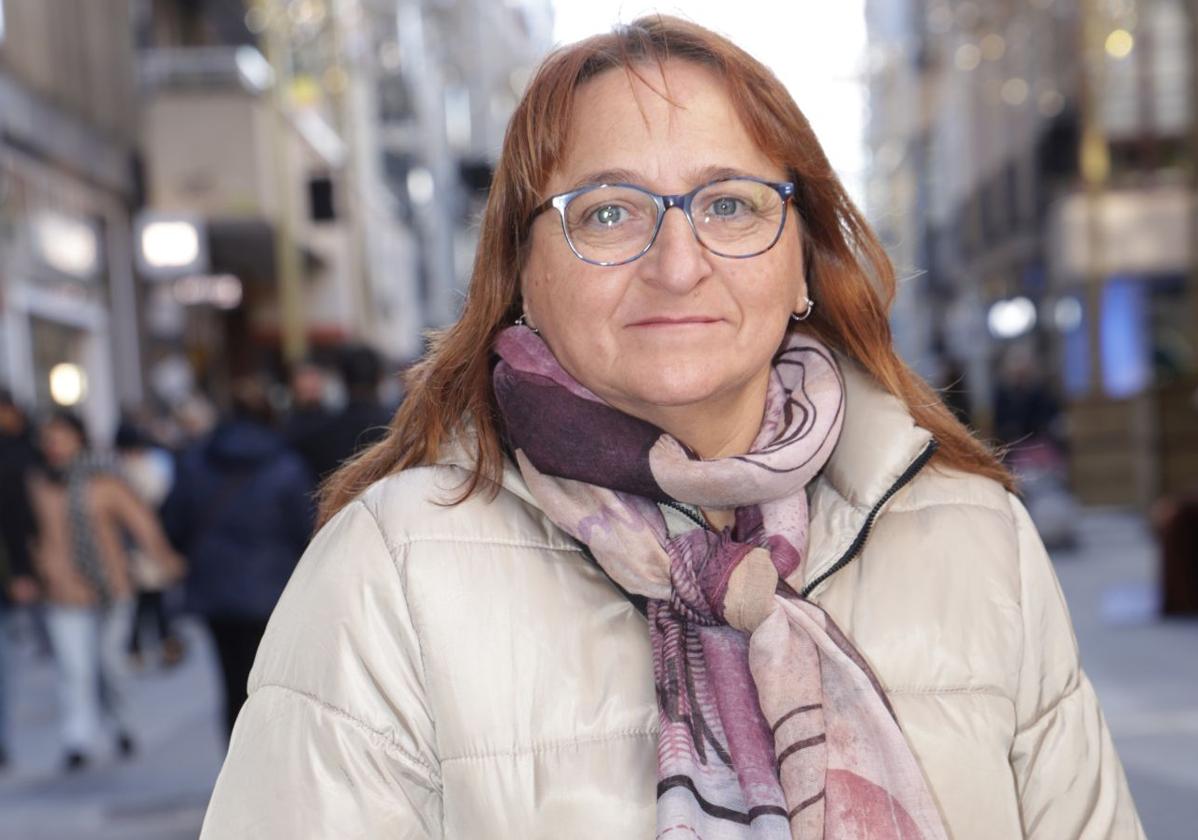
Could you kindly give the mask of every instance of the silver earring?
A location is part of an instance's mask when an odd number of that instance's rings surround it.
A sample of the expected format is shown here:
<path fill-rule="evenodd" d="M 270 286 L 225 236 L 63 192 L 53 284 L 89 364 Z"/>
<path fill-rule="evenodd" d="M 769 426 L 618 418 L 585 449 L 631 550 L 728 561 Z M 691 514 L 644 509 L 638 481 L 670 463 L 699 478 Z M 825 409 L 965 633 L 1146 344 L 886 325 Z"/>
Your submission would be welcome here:
<path fill-rule="evenodd" d="M 540 335 L 539 330 L 537 328 L 527 321 L 527 314 L 522 314 L 516 320 L 514 324 L 518 326 L 524 326 L 531 330 L 535 334 Z"/>
<path fill-rule="evenodd" d="M 791 313 L 790 317 L 792 321 L 798 322 L 805 321 L 811 314 L 815 307 L 815 303 L 811 298 L 807 297 L 805 298 L 807 306 L 804 312 L 800 315 L 796 313 Z"/>

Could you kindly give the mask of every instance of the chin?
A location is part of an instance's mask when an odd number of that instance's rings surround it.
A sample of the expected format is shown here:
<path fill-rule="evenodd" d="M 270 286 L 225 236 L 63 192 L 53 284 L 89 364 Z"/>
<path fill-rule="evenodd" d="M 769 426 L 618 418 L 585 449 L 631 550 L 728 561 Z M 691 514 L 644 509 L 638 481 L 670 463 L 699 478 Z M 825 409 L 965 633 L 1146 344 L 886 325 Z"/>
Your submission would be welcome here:
<path fill-rule="evenodd" d="M 624 387 L 619 389 L 618 399 L 624 403 L 635 403 L 649 407 L 676 408 L 704 403 L 731 389 L 726 377 L 715 376 L 708 364 L 697 368 L 692 366 L 675 366 L 659 368 L 624 383 Z"/>

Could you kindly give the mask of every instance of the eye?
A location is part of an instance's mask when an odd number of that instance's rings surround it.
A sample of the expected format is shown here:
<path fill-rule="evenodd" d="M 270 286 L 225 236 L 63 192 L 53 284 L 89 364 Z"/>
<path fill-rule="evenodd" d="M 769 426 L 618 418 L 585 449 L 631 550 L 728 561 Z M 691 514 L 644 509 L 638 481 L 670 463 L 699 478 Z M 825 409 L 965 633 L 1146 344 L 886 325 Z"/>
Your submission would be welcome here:
<path fill-rule="evenodd" d="M 729 196 L 722 196 L 713 200 L 709 206 L 708 213 L 718 218 L 731 218 L 742 212 L 746 209 L 743 201 L 739 199 Z"/>
<path fill-rule="evenodd" d="M 613 204 L 602 204 L 589 211 L 584 219 L 584 223 L 595 224 L 605 227 L 611 227 L 619 224 L 627 219 L 629 214 L 626 208 Z"/>

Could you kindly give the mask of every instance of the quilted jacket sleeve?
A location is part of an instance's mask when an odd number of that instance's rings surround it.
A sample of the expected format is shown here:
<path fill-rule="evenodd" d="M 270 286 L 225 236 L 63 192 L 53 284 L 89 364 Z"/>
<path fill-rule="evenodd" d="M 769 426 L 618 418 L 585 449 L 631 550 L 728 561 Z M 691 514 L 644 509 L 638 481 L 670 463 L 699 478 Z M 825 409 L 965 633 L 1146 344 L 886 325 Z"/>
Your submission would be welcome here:
<path fill-rule="evenodd" d="M 370 510 L 359 500 L 343 511 L 316 536 L 297 568 L 272 617 L 249 680 L 250 697 L 240 713 L 203 825 L 203 840 L 268 840 L 400 838 L 441 838 L 441 789 L 432 718 L 426 698 L 420 640 L 410 614 L 405 590 L 407 546 L 389 544 Z"/>
<path fill-rule="evenodd" d="M 1024 837 L 1036 840 L 1134 840 L 1144 837 L 1123 771 L 1092 686 L 1080 666 L 1077 646 L 1066 604 L 1048 556 L 1030 518 L 1020 501 L 1011 498 L 1018 538 L 1023 612 L 1023 638 L 1016 706 L 1017 728 L 1010 757 L 1018 792 Z"/>

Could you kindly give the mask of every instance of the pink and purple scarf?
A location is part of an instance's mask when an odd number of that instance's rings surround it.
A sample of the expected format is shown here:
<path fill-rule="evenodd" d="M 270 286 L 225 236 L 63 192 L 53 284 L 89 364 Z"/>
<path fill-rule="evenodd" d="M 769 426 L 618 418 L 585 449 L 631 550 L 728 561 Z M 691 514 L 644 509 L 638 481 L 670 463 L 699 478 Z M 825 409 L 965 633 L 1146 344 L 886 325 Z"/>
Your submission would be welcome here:
<path fill-rule="evenodd" d="M 805 488 L 827 461 L 838 439 L 844 412 L 843 382 L 830 352 L 812 339 L 792 332 L 775 359 L 761 430 L 748 454 L 704 461 L 659 428 L 612 408 L 565 372 L 541 338 L 525 327 L 512 327 L 498 337 L 494 387 L 510 447 L 533 496 L 553 522 L 585 545 L 608 576 L 627 592 L 646 597 L 660 719 L 657 837 L 669 840 L 810 840 L 938 840 L 947 837 L 939 813 L 881 686 L 857 650 L 820 607 L 794 593 L 803 577 L 809 519 Z M 699 527 L 671 537 L 660 504 L 735 509 L 735 526 L 718 533 Z"/>

